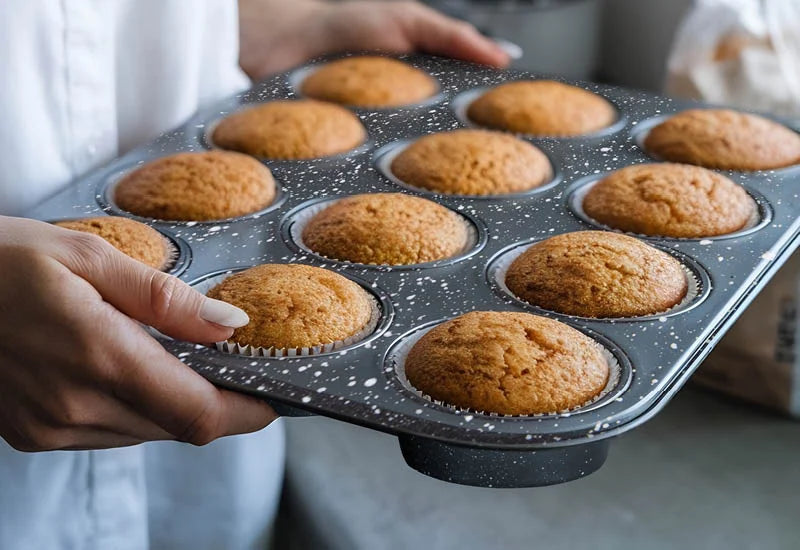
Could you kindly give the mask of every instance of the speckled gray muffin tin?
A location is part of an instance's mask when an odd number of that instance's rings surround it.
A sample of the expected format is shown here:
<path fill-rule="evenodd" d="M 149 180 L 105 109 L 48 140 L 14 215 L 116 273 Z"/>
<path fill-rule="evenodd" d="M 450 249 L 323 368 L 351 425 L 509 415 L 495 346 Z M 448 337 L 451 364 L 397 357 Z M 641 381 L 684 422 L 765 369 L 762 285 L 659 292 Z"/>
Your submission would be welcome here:
<path fill-rule="evenodd" d="M 163 344 L 183 362 L 218 385 L 261 396 L 286 415 L 320 414 L 397 435 L 407 463 L 423 473 L 453 482 L 494 487 L 536 486 L 562 482 L 589 474 L 603 464 L 611 438 L 638 425 L 655 415 L 684 383 L 747 304 L 797 246 L 800 227 L 800 171 L 794 168 L 756 173 L 725 172 L 735 181 L 745 185 L 758 203 L 761 218 L 756 229 L 731 237 L 703 239 L 647 239 L 680 258 L 700 279 L 699 298 L 677 312 L 641 319 L 597 320 L 570 317 L 535 309 L 505 294 L 491 278 L 490 261 L 510 246 L 570 231 L 595 228 L 573 212 L 569 203 L 572 190 L 586 178 L 631 164 L 653 161 L 637 144 L 637 130 L 653 118 L 696 105 L 635 91 L 595 84 L 575 83 L 606 97 L 619 109 L 620 122 L 610 131 L 583 138 L 529 138 L 550 157 L 559 181 L 546 189 L 511 197 L 467 198 L 419 192 L 473 219 L 480 237 L 475 248 L 468 256 L 405 270 L 334 262 L 306 252 L 291 240 L 290 223 L 299 206 L 328 197 L 369 192 L 417 192 L 388 179 L 377 166 L 386 145 L 421 135 L 463 126 L 450 102 L 461 93 L 510 80 L 541 76 L 517 71 L 501 71 L 433 57 L 413 56 L 401 58 L 432 74 L 442 86 L 437 101 L 406 108 L 373 110 L 355 109 L 369 132 L 368 146 L 346 155 L 308 161 L 266 161 L 283 191 L 281 204 L 258 215 L 211 223 L 150 222 L 186 244 L 180 278 L 192 282 L 217 272 L 264 263 L 297 262 L 328 268 L 352 278 L 370 290 L 383 306 L 383 316 L 375 335 L 348 348 L 315 357 L 255 358 L 225 354 L 207 346 L 167 340 Z M 392 362 L 392 351 L 403 338 L 417 329 L 473 310 L 533 311 L 561 320 L 597 339 L 617 358 L 621 368 L 620 384 L 609 398 L 570 413 L 523 417 L 510 417 L 455 410 L 422 398 L 400 382 Z M 208 125 L 246 104 L 297 96 L 295 72 L 276 76 L 199 113 L 184 125 L 83 178 L 30 212 L 31 216 L 47 220 L 121 213 L 108 198 L 107 189 L 124 172 L 155 158 L 177 152 L 205 150 Z"/>

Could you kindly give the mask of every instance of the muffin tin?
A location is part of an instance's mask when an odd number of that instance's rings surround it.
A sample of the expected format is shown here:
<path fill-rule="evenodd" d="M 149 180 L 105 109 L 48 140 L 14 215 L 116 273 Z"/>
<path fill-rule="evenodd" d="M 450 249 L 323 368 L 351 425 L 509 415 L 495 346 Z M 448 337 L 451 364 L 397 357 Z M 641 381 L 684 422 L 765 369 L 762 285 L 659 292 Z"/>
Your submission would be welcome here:
<path fill-rule="evenodd" d="M 494 487 L 514 487 L 553 484 L 585 476 L 603 465 L 611 439 L 653 417 L 684 383 L 731 324 L 800 242 L 800 170 L 748 173 L 725 172 L 734 181 L 745 185 L 759 204 L 759 219 L 753 229 L 732 236 L 703 239 L 647 239 L 678 257 L 699 279 L 698 295 L 691 303 L 659 316 L 612 320 L 575 318 L 535 309 L 508 295 L 496 281 L 490 267 L 498 255 L 516 246 L 564 232 L 595 228 L 573 212 L 570 202 L 575 186 L 602 173 L 634 163 L 653 161 L 636 143 L 637 128 L 660 116 L 696 105 L 611 86 L 571 82 L 607 97 L 620 111 L 620 122 L 607 131 L 579 138 L 528 138 L 550 157 L 558 178 L 553 185 L 531 193 L 506 197 L 440 196 L 396 184 L 381 171 L 381 147 L 420 135 L 462 127 L 452 99 L 474 90 L 510 80 L 542 77 L 521 71 L 502 71 L 434 57 L 412 56 L 400 58 L 434 75 L 442 91 L 431 103 L 396 109 L 356 109 L 369 133 L 368 145 L 349 154 L 307 161 L 266 161 L 283 191 L 281 204 L 260 214 L 212 223 L 151 222 L 188 245 L 180 266 L 182 279 L 193 283 L 224 271 L 269 262 L 295 262 L 321 266 L 346 275 L 368 288 L 383 307 L 377 330 L 366 340 L 321 355 L 274 358 L 236 356 L 207 346 L 163 339 L 164 346 L 190 367 L 218 385 L 263 397 L 284 415 L 320 414 L 397 435 L 405 461 L 425 474 L 457 483 Z M 618 360 L 620 380 L 607 396 L 587 407 L 559 414 L 512 417 L 455 409 L 430 401 L 408 388 L 396 370 L 395 353 L 407 338 L 437 323 L 472 310 L 531 311 L 561 320 L 596 339 Z M 291 223 L 299 209 L 329 197 L 368 192 L 406 192 L 432 198 L 473 220 L 479 235 L 471 251 L 462 258 L 405 268 L 360 265 L 331 261 L 309 253 L 292 240 Z M 31 211 L 31 216 L 47 220 L 107 213 L 126 216 L 108 200 L 107 190 L 122 172 L 163 155 L 206 148 L 205 131 L 221 117 L 249 103 L 297 96 L 294 85 L 306 67 L 274 77 L 203 111 L 181 126 L 85 177 Z"/>

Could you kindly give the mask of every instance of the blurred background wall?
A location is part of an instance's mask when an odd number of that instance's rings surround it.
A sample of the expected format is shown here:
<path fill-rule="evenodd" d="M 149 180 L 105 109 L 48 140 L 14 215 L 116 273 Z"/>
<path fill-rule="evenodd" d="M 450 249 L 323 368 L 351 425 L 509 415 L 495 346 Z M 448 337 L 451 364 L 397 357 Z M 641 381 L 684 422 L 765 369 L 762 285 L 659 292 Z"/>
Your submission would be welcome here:
<path fill-rule="evenodd" d="M 674 31 L 692 0 L 429 0 L 428 3 L 449 13 L 471 21 L 483 31 L 493 36 L 509 39 L 523 48 L 524 56 L 515 62 L 516 67 L 578 78 L 600 80 L 638 88 L 660 90 L 663 84 L 665 64 Z"/>

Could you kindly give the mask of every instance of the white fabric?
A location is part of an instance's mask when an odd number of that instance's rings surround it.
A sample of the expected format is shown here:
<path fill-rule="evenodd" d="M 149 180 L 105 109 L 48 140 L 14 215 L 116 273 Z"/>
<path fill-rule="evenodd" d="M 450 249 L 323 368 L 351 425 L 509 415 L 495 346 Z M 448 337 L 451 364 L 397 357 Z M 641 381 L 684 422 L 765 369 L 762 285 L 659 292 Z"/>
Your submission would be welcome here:
<path fill-rule="evenodd" d="M 203 104 L 242 89 L 248 81 L 238 68 L 236 0 L 0 0 L 0 191 L 0 214 L 19 214 L 92 168 L 107 162 L 133 146 L 182 122 Z M 284 431 L 279 422 L 254 435 L 226 438 L 201 449 L 169 441 L 116 450 L 27 454 L 17 452 L 0 440 L 0 550 L 44 550 L 241 549 L 264 548 L 275 513 L 283 472 Z"/>

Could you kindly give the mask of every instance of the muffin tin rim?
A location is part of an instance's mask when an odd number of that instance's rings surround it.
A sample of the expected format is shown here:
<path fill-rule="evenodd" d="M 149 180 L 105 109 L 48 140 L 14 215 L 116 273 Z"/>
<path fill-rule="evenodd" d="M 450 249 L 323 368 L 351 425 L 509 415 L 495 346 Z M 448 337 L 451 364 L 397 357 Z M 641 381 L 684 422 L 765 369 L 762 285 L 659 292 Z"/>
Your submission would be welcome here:
<path fill-rule="evenodd" d="M 377 304 L 380 311 L 378 322 L 373 331 L 362 339 L 345 346 L 329 351 L 306 355 L 282 356 L 265 358 L 248 356 L 235 353 L 226 353 L 216 349 L 216 347 L 208 347 L 222 357 L 230 357 L 237 358 L 251 362 L 255 359 L 264 359 L 285 362 L 333 356 L 359 348 L 382 337 L 393 323 L 395 315 L 394 305 L 389 294 L 379 285 L 358 276 L 319 266 L 298 262 L 265 262 L 242 266 L 238 266 L 215 270 L 198 276 L 186 283 L 193 288 L 206 280 L 226 274 L 233 275 L 254 267 L 267 264 L 284 265 L 296 264 L 325 269 L 338 274 L 357 284 L 373 298 Z"/>
<path fill-rule="evenodd" d="M 582 206 L 581 194 L 589 191 L 586 187 L 590 188 L 598 183 L 604 178 L 619 170 L 610 170 L 582 177 L 576 180 L 565 189 L 566 201 L 566 207 L 576 218 L 598 230 L 607 231 L 622 234 L 649 241 L 688 242 L 720 241 L 747 236 L 757 232 L 770 224 L 773 218 L 773 210 L 772 206 L 765 196 L 748 185 L 732 180 L 734 184 L 740 187 L 747 193 L 755 208 L 758 221 L 751 226 L 742 228 L 733 232 L 719 235 L 696 237 L 679 237 L 650 235 L 626 231 L 603 224 L 594 219 L 585 212 Z M 658 161 L 659 164 L 666 161 Z"/>
<path fill-rule="evenodd" d="M 359 194 L 338 194 L 310 199 L 297 205 L 285 214 L 278 224 L 281 237 L 286 245 L 295 253 L 309 255 L 322 262 L 331 263 L 344 268 L 373 270 L 382 272 L 399 271 L 413 271 L 445 267 L 472 258 L 483 250 L 488 241 L 488 226 L 479 216 L 455 208 L 449 204 L 436 203 L 461 217 L 474 228 L 476 235 L 476 241 L 471 248 L 457 255 L 435 261 L 412 264 L 366 264 L 326 257 L 296 242 L 291 233 L 292 226 L 300 213 L 308 208 L 321 203 L 336 201 Z"/>
<path fill-rule="evenodd" d="M 588 317 L 563 313 L 534 305 L 514 295 L 510 290 L 506 291 L 497 279 L 497 264 L 500 259 L 519 248 L 527 248 L 551 237 L 547 236 L 538 236 L 513 243 L 505 246 L 489 258 L 484 268 L 485 278 L 493 292 L 497 295 L 530 313 L 556 317 L 559 321 L 568 320 L 575 322 L 595 322 L 608 324 L 631 323 L 644 323 L 678 316 L 689 312 L 703 303 L 711 292 L 712 286 L 711 276 L 702 264 L 686 253 L 660 244 L 651 242 L 647 244 L 675 258 L 681 265 L 684 271 L 690 272 L 698 286 L 697 295 L 690 301 L 684 304 L 679 303 L 664 312 L 632 317 Z M 567 233 L 581 232 L 579 230 Z"/>
<path fill-rule="evenodd" d="M 556 420 L 596 411 L 608 404 L 621 398 L 631 385 L 635 377 L 636 370 L 622 347 L 604 334 L 581 325 L 560 319 L 554 319 L 590 338 L 616 360 L 618 372 L 616 383 L 603 395 L 594 400 L 565 411 L 519 415 L 508 415 L 476 410 L 439 403 L 420 394 L 407 379 L 400 375 L 396 357 L 403 343 L 420 332 L 419 338 L 437 326 L 461 316 L 462 314 L 429 321 L 415 326 L 403 333 L 391 342 L 384 353 L 382 361 L 382 372 L 394 389 L 416 402 L 444 413 L 460 417 L 471 415 L 488 421 L 501 419 L 505 422 L 526 422 L 544 420 Z M 542 317 L 553 319 L 545 315 L 538 315 Z M 481 311 L 498 311 L 486 309 Z"/>
<path fill-rule="evenodd" d="M 206 220 L 172 220 L 144 217 L 125 210 L 118 206 L 113 198 L 116 187 L 124 177 L 142 167 L 161 158 L 167 158 L 173 154 L 156 157 L 145 163 L 131 163 L 112 171 L 101 178 L 96 188 L 95 197 L 96 202 L 105 214 L 130 218 L 148 224 L 154 223 L 188 227 L 227 224 L 250 219 L 256 219 L 281 208 L 288 198 L 289 193 L 279 179 L 273 173 L 272 177 L 275 184 L 275 194 L 271 203 L 265 207 L 251 213 L 229 218 Z"/>
<path fill-rule="evenodd" d="M 612 99 L 602 92 L 591 90 L 583 85 L 569 84 L 596 95 L 608 102 L 613 108 L 617 116 L 611 124 L 593 132 L 575 135 L 547 135 L 513 132 L 499 128 L 492 128 L 484 126 L 470 119 L 467 113 L 470 105 L 479 97 L 491 89 L 506 83 L 524 81 L 551 81 L 565 83 L 558 79 L 541 76 L 537 78 L 513 78 L 497 84 L 478 86 L 457 93 L 449 102 L 449 106 L 453 112 L 455 117 L 464 127 L 494 130 L 504 132 L 528 140 L 564 141 L 589 140 L 605 138 L 621 132 L 627 127 L 629 120 L 627 116 L 616 100 Z"/>
<path fill-rule="evenodd" d="M 430 197 L 435 197 L 440 200 L 457 199 L 484 201 L 496 201 L 531 198 L 539 194 L 544 193 L 556 187 L 564 181 L 563 174 L 560 167 L 554 160 L 553 154 L 540 148 L 532 143 L 547 159 L 550 165 L 552 173 L 550 178 L 544 183 L 536 187 L 523 191 L 504 194 L 471 195 L 465 194 L 453 194 L 440 192 L 412 185 L 399 178 L 391 169 L 391 165 L 395 158 L 405 150 L 413 143 L 421 138 L 435 133 L 399 139 L 388 142 L 375 150 L 372 156 L 372 163 L 380 175 L 394 185 L 406 190 Z M 444 130 L 436 133 L 445 133 L 453 130 Z"/>
<path fill-rule="evenodd" d="M 676 162 L 663 159 L 650 151 L 645 147 L 644 143 L 649 133 L 655 126 L 680 113 L 687 110 L 715 110 L 724 109 L 758 116 L 780 124 L 800 136 L 800 130 L 785 120 L 778 117 L 745 109 L 708 105 L 700 105 L 671 113 L 658 114 L 635 122 L 628 133 L 640 152 L 650 159 L 659 162 Z M 746 175 L 755 177 L 775 175 L 780 176 L 793 174 L 800 171 L 800 161 L 794 164 L 772 169 L 740 170 L 709 168 L 698 164 L 684 163 L 678 164 L 688 164 L 692 166 L 699 166 L 726 175 Z"/>
<path fill-rule="evenodd" d="M 424 73 L 436 83 L 436 92 L 432 95 L 419 102 L 390 106 L 362 106 L 317 99 L 303 93 L 301 87 L 304 80 L 325 65 L 338 60 L 353 57 L 360 57 L 364 54 L 353 54 L 314 62 L 291 70 L 286 76 L 286 84 L 298 99 L 308 99 L 335 104 L 348 109 L 356 113 L 377 113 L 391 111 L 412 111 L 439 104 L 448 100 L 448 94 L 444 89 L 440 81 L 426 71 L 403 60 L 402 62 Z"/>

